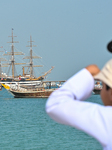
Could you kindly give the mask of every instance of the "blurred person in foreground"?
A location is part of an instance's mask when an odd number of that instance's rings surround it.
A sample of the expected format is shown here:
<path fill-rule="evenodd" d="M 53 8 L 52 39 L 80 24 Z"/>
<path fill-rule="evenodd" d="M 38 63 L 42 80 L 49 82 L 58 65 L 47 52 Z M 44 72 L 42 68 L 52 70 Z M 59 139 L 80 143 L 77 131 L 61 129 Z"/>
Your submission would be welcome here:
<path fill-rule="evenodd" d="M 46 105 L 46 111 L 49 116 L 54 120 L 59 123 L 67 125 L 69 125 L 83 131 L 98 140 L 102 146 L 104 150 L 112 150 L 112 59 L 108 61 L 101 71 L 100 70 L 97 66 L 98 65 L 90 65 L 85 68 L 84 68 L 77 73 L 64 83 L 62 87 L 52 93 L 48 99 Z M 99 104 L 88 102 L 86 102 L 82 101 L 90 97 L 94 88 L 94 79 L 98 79 L 102 81 L 103 85 L 103 87 L 100 94 L 101 96 L 102 101 L 105 106 Z"/>

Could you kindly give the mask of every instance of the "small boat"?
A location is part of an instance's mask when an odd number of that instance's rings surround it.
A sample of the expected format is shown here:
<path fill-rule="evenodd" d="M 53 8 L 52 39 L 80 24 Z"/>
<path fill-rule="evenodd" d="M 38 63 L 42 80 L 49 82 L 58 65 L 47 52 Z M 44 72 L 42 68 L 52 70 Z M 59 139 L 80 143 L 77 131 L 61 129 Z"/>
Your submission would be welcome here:
<path fill-rule="evenodd" d="M 100 81 L 95 80 L 95 85 L 93 90 L 93 94 L 96 94 L 94 95 L 99 94 L 100 94 L 101 91 L 103 86 L 102 87 L 102 82 Z"/>
<path fill-rule="evenodd" d="M 24 84 L 22 85 L 18 83 L 11 86 L 10 86 L 7 84 L 2 84 L 3 87 L 7 90 L 16 98 L 45 98 L 49 97 L 52 92 L 62 86 L 59 85 L 61 85 L 66 81 L 43 81 L 45 82 L 41 82 L 37 84 L 38 83 L 27 85 Z"/>

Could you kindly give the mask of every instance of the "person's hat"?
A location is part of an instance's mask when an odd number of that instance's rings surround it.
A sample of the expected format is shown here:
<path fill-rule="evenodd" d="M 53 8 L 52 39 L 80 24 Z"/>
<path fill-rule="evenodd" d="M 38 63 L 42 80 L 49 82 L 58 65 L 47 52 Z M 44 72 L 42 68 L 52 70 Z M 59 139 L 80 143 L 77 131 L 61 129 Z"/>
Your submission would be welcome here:
<path fill-rule="evenodd" d="M 98 79 L 102 81 L 106 84 L 111 88 L 112 88 L 112 59 L 108 61 L 103 68 L 98 74 L 94 76 L 94 79 Z"/>

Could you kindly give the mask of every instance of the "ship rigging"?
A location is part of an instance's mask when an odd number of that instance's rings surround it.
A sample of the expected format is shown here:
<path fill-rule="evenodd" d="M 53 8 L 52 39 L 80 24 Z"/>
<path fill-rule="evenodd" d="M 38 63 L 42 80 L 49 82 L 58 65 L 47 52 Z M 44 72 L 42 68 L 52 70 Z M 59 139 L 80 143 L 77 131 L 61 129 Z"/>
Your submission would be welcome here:
<path fill-rule="evenodd" d="M 30 35 L 30 45 L 26 47 L 30 47 L 30 55 L 23 58 L 24 59 L 29 59 L 29 62 L 27 66 L 25 65 L 27 64 L 25 63 L 16 63 L 15 60 L 15 55 L 24 55 L 24 53 L 22 52 L 15 52 L 14 49 L 14 43 L 18 43 L 18 41 L 14 41 L 14 37 L 18 37 L 16 36 L 14 36 L 13 33 L 13 28 L 12 31 L 12 35 L 8 37 L 11 37 L 12 38 L 11 42 L 7 42 L 10 43 L 11 43 L 11 52 L 8 52 L 2 55 L 6 56 L 10 55 L 11 57 L 10 62 L 2 65 L 9 65 L 9 69 L 7 74 L 9 74 L 10 69 L 12 73 L 11 77 L 13 82 L 14 81 L 23 79 L 26 80 L 44 80 L 47 75 L 47 74 L 51 73 L 51 72 L 54 67 L 50 67 L 52 68 L 50 69 L 42 75 L 38 76 L 40 77 L 35 77 L 34 74 L 34 67 L 43 67 L 43 65 L 34 65 L 33 63 L 33 59 L 41 59 L 41 57 L 39 56 L 33 56 L 33 51 L 32 47 L 36 47 L 33 45 L 32 46 L 32 42 L 35 42 L 31 40 L 33 39 L 32 38 Z M 16 70 L 15 65 L 22 65 L 24 64 L 25 66 L 21 67 L 23 68 L 23 74 L 22 76 L 14 75 L 16 74 Z M 27 67 L 27 71 L 25 73 L 25 68 L 26 66 Z M 28 70 L 30 70 L 29 73 L 30 74 L 27 74 Z M 11 69 L 12 67 L 12 71 Z"/>

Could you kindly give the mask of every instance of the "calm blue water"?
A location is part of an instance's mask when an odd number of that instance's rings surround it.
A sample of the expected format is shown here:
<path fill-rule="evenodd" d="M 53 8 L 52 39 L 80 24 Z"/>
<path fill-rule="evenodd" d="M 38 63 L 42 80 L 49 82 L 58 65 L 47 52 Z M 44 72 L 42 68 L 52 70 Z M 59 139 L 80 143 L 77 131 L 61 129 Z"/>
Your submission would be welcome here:
<path fill-rule="evenodd" d="M 13 96 L 4 89 L 3 88 L 1 92 L 0 90 L 0 150 L 100 150 L 102 149 L 100 145 L 96 140 L 82 132 L 75 129 L 71 127 L 58 124 L 49 118 L 45 112 L 45 104 L 47 99 L 42 99 L 32 98 L 26 99 L 20 98 L 22 99 L 13 98 Z M 94 102 L 101 103 L 101 100 L 99 95 L 93 95 L 87 100 Z"/>

